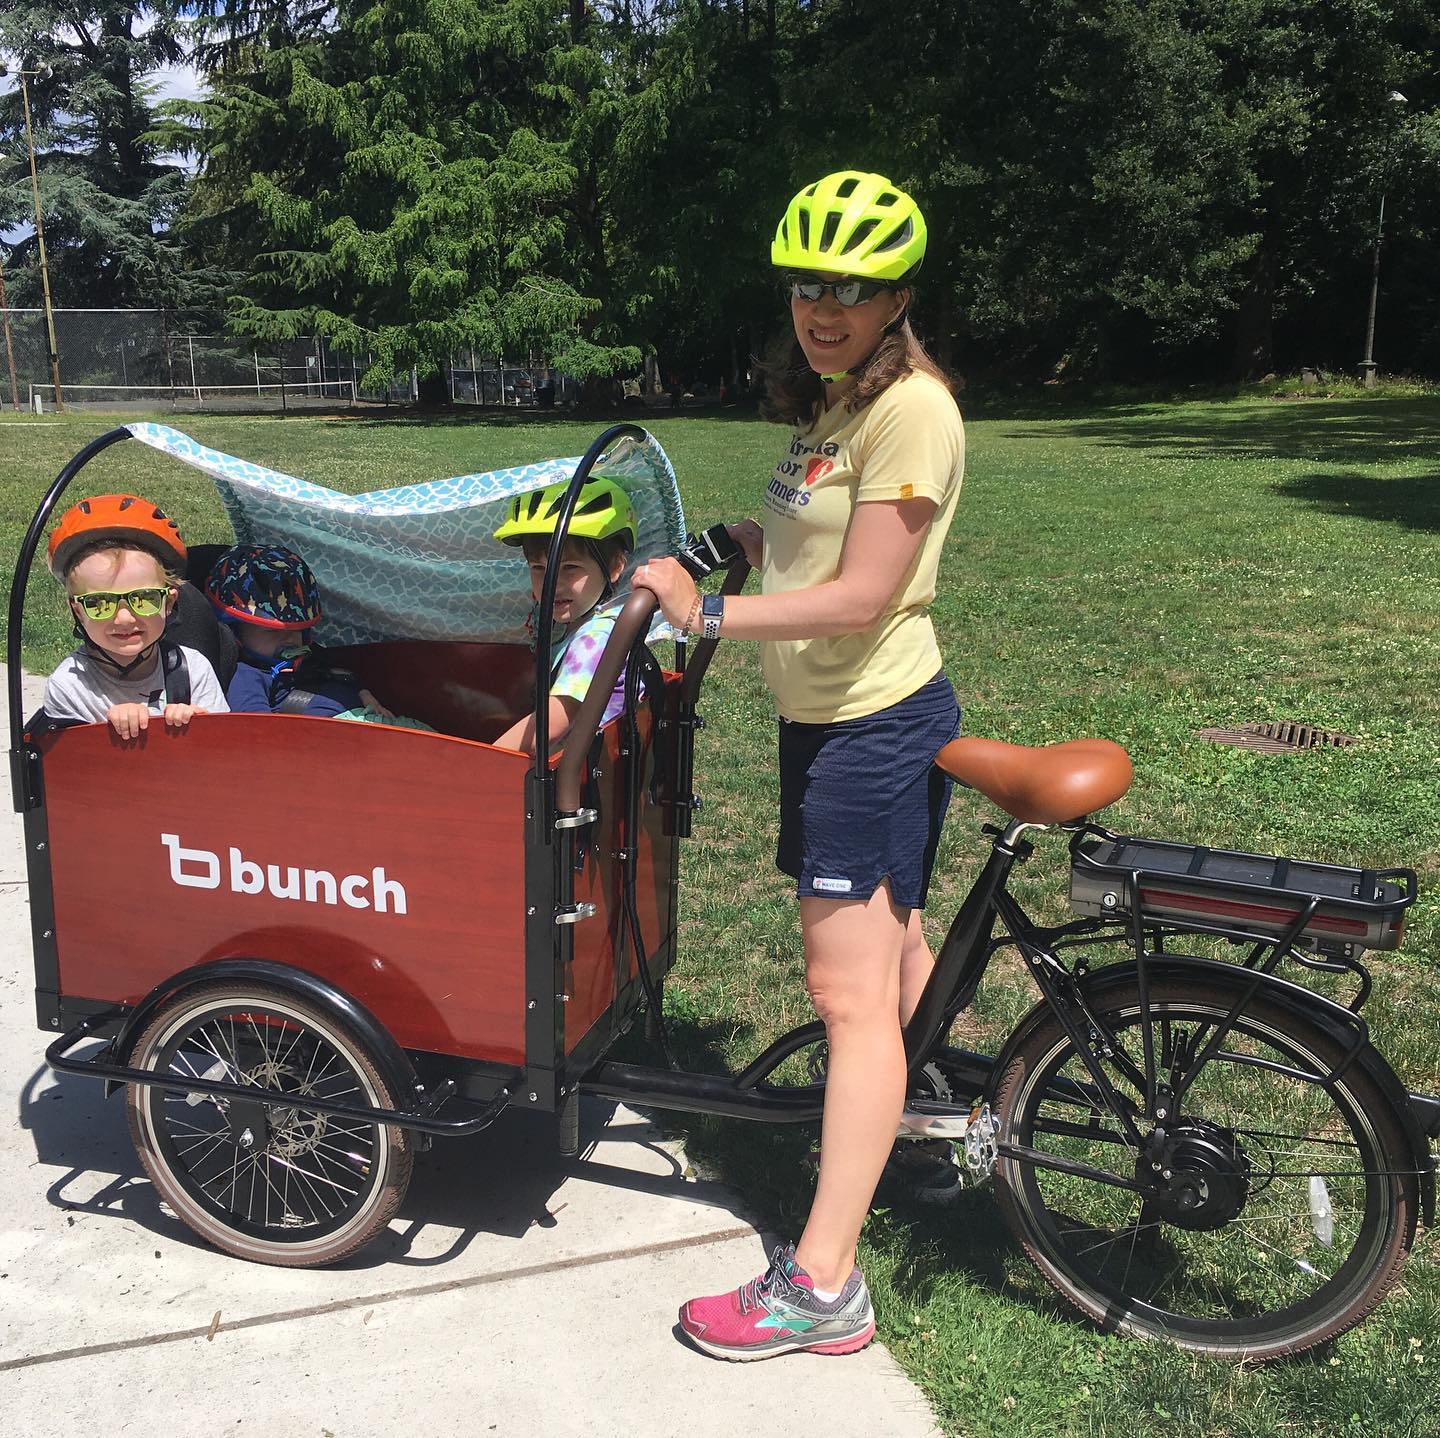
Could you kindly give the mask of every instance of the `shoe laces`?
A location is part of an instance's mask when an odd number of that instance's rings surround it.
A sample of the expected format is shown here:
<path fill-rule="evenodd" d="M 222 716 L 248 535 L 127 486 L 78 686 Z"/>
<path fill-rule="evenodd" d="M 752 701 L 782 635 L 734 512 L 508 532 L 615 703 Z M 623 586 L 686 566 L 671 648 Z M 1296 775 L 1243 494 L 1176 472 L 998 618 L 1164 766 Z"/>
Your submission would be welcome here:
<path fill-rule="evenodd" d="M 777 1247 L 772 1254 L 771 1262 L 767 1270 L 742 1286 L 738 1293 L 738 1308 L 742 1315 L 759 1306 L 778 1288 L 782 1294 L 797 1288 L 785 1272 L 788 1250 L 783 1247 Z"/>

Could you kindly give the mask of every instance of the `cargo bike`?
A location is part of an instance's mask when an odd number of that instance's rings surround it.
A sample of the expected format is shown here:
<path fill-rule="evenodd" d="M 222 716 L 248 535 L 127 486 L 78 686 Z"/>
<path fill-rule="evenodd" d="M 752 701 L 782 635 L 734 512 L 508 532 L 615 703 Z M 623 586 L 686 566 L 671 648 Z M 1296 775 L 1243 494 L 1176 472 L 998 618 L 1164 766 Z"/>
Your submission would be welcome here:
<path fill-rule="evenodd" d="M 24 818 L 40 1028 L 57 1032 L 46 1062 L 123 1091 L 136 1148 L 162 1199 L 208 1242 L 246 1259 L 293 1266 L 332 1263 L 367 1243 L 400 1208 L 416 1148 L 439 1136 L 473 1134 L 513 1108 L 551 1116 L 562 1152 L 577 1152 L 579 1095 L 772 1123 L 816 1121 L 824 1094 L 824 1028 L 813 1021 L 778 1038 L 737 1075 L 720 1076 L 614 1061 L 609 1048 L 644 1011 L 664 1042 L 661 985 L 677 959 L 678 841 L 691 833 L 697 702 L 715 642 L 676 643 L 669 668 L 651 653 L 652 594 L 632 592 L 558 761 L 545 764 L 486 742 L 528 707 L 547 753 L 547 694 L 527 645 L 403 640 L 350 646 L 344 661 L 393 706 L 434 724 L 433 734 L 287 716 L 215 715 L 123 747 L 103 724 L 57 729 L 20 711 L 20 639 L 28 571 L 55 505 L 81 469 L 135 427 L 101 436 L 67 464 L 40 503 L 22 545 L 11 595 L 8 647 L 13 798 Z M 1348 868 L 1115 834 L 1089 818 L 1129 788 L 1129 757 L 1105 739 L 1026 747 L 962 737 L 936 763 L 999 807 L 983 868 L 947 931 L 934 974 L 904 1032 L 914 1133 L 952 1139 L 975 1180 L 991 1178 L 1008 1225 L 1050 1284 L 1099 1326 L 1223 1357 L 1270 1358 L 1318 1345 L 1362 1319 L 1396 1282 L 1421 1220 L 1432 1223 L 1440 1097 L 1408 1091 L 1372 1043 L 1360 1011 L 1372 987 L 1363 954 L 1397 947 L 1417 887 L 1412 870 Z M 1039 995 L 995 1057 L 947 1046 L 946 1035 L 998 953 L 1016 950 Z M 1068 843 L 1072 920 L 1037 924 L 1008 887 L 1039 843 Z M 624 424 L 604 431 L 575 466 L 551 552 L 535 652 L 549 652 L 549 590 L 579 488 L 595 466 L 649 436 Z M 683 546 L 683 562 L 738 592 L 748 569 L 719 526 Z M 600 711 L 623 669 L 626 709 L 602 727 Z"/>

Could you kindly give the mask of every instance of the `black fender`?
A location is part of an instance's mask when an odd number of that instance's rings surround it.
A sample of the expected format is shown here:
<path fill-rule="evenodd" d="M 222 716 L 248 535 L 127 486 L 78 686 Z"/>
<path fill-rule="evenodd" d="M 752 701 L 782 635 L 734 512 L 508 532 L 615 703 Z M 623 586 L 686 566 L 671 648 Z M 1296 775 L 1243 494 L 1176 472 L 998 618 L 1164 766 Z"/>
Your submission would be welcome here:
<path fill-rule="evenodd" d="M 125 1016 L 121 1028 L 111 1041 L 111 1053 L 117 1062 L 128 1063 L 135 1040 L 158 1010 L 181 993 L 202 984 L 216 982 L 257 982 L 285 989 L 317 1006 L 359 1040 L 380 1069 L 395 1096 L 397 1107 L 404 1108 L 414 1101 L 419 1089 L 419 1079 L 409 1058 L 387 1030 L 364 1005 L 328 981 L 298 967 L 276 961 L 247 958 L 228 958 L 200 964 L 180 971 L 158 984 Z"/>
<path fill-rule="evenodd" d="M 1145 961 L 1149 981 L 1201 979 L 1234 991 L 1236 997 L 1259 977 L 1257 993 L 1286 1011 L 1315 1025 L 1346 1050 L 1360 1043 L 1354 1062 L 1389 1101 L 1408 1141 L 1419 1181 L 1423 1221 L 1427 1229 L 1434 1226 L 1437 1169 L 1429 1140 L 1405 1086 L 1371 1041 L 1364 1021 L 1343 1006 L 1292 981 L 1217 960 L 1156 956 Z M 1135 986 L 1138 967 L 1132 960 L 1095 969 L 1076 982 L 1085 1000 L 1099 1002 L 1116 990 Z M 1020 1046 L 1051 1012 L 1049 1004 L 1042 1000 L 1023 1017 L 995 1060 L 988 1098 Z"/>

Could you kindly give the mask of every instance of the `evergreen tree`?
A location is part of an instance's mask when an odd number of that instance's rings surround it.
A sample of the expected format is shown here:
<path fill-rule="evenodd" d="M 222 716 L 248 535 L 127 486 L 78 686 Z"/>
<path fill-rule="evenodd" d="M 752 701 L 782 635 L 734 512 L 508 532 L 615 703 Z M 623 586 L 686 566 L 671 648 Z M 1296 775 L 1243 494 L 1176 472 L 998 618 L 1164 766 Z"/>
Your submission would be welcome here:
<path fill-rule="evenodd" d="M 0 0 L 0 47 L 26 70 L 42 72 L 28 81 L 52 297 L 59 307 L 198 307 L 213 299 L 224 276 L 189 263 L 171 228 L 184 199 L 187 177 L 180 163 L 164 155 L 165 138 L 156 132 L 153 73 L 183 57 L 174 22 L 166 12 L 99 0 L 75 6 L 48 0 Z M 28 231 L 5 249 L 12 304 L 39 304 L 40 290 L 21 96 L 18 85 L 0 99 L 0 142 L 5 160 L 0 176 L 0 227 Z"/>
<path fill-rule="evenodd" d="M 578 0 L 564 13 L 542 0 L 460 0 L 441 8 L 411 0 L 341 5 L 334 26 L 295 26 L 290 6 L 244 18 L 250 34 L 266 33 L 267 43 L 244 44 L 224 10 L 208 26 L 214 96 L 197 107 L 203 159 L 194 216 L 253 270 L 232 307 L 232 327 L 261 341 L 319 332 L 343 349 L 375 356 L 365 382 L 387 383 L 413 366 L 431 377 L 458 351 L 522 353 L 533 347 L 572 376 L 602 377 L 639 364 L 649 277 L 633 261 L 623 204 L 629 175 L 645 169 L 665 122 L 664 80 L 651 84 L 634 58 L 645 28 L 631 15 L 592 16 Z"/>

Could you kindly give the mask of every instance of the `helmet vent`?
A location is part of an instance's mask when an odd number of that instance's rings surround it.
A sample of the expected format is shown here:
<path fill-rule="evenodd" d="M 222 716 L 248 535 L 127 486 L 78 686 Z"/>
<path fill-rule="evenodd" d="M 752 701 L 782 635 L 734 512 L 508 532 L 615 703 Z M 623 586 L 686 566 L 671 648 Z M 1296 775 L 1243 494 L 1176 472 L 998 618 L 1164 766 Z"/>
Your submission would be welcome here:
<path fill-rule="evenodd" d="M 853 176 L 846 179 L 837 187 L 836 192 L 837 197 L 842 199 L 847 198 L 855 191 L 859 182 L 858 178 Z"/>
<path fill-rule="evenodd" d="M 876 247 L 876 252 L 885 252 L 901 248 L 909 242 L 913 233 L 912 220 L 908 217 L 892 236 Z"/>
<path fill-rule="evenodd" d="M 818 248 L 822 253 L 828 252 L 834 241 L 839 224 L 840 216 L 832 212 L 826 216 Z"/>
<path fill-rule="evenodd" d="M 876 203 L 887 206 L 892 206 L 897 203 L 899 198 L 897 194 L 892 191 L 888 191 L 878 197 Z"/>
<path fill-rule="evenodd" d="M 127 496 L 121 499 L 118 506 L 118 510 L 123 513 L 134 501 L 132 497 Z M 157 509 L 154 517 L 160 518 L 164 518 Z"/>
<path fill-rule="evenodd" d="M 612 498 L 607 494 L 601 493 L 595 495 L 577 508 L 576 513 L 581 515 L 603 511 L 612 505 Z"/>
<path fill-rule="evenodd" d="M 847 253 L 856 249 L 863 243 L 878 226 L 878 221 L 872 218 L 862 222 L 853 233 L 846 247 Z"/>
<path fill-rule="evenodd" d="M 91 502 L 87 499 L 80 502 L 78 508 L 85 514 L 89 516 L 92 512 Z"/>
<path fill-rule="evenodd" d="M 809 216 L 807 211 L 802 209 L 797 215 L 799 235 L 799 242 L 802 249 L 808 249 L 810 244 L 809 235 Z"/>

